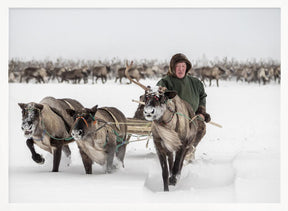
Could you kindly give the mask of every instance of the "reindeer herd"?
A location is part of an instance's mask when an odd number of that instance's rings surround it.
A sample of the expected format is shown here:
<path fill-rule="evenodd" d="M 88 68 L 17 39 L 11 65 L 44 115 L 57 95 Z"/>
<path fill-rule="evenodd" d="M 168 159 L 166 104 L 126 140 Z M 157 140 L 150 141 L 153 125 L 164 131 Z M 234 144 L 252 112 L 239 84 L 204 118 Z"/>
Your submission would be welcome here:
<path fill-rule="evenodd" d="M 107 83 L 107 80 L 113 80 L 117 83 L 123 83 L 123 79 L 127 79 L 124 72 L 125 70 L 125 63 L 121 61 L 107 61 L 103 62 L 89 61 L 76 62 L 72 61 L 57 62 L 47 61 L 41 62 L 37 61 L 21 62 L 22 61 L 9 60 L 9 83 L 44 83 L 55 82 L 62 83 L 85 84 L 89 83 L 96 84 L 100 78 L 102 84 Z M 247 63 L 229 62 L 210 62 L 210 65 L 200 65 L 196 63 L 188 73 L 202 80 L 204 84 L 208 81 L 210 87 L 214 82 L 219 87 L 219 80 L 234 80 L 237 82 L 266 84 L 272 82 L 280 83 L 281 77 L 281 70 L 280 65 L 273 61 L 265 62 L 245 62 Z M 129 76 L 137 81 L 146 79 L 147 78 L 153 78 L 157 79 L 165 75 L 168 71 L 169 66 L 167 62 L 157 63 L 154 61 L 146 61 L 135 62 L 133 66 L 129 71 Z M 127 81 L 131 83 L 128 79 Z"/>

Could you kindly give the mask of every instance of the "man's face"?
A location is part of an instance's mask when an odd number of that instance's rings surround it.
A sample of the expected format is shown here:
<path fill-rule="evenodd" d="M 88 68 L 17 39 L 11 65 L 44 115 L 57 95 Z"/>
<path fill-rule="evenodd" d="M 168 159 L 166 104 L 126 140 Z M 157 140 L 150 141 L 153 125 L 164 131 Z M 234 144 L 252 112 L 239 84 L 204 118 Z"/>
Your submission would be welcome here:
<path fill-rule="evenodd" d="M 182 78 L 185 76 L 187 66 L 185 62 L 180 62 L 176 64 L 175 67 L 175 73 L 177 77 L 181 79 Z"/>

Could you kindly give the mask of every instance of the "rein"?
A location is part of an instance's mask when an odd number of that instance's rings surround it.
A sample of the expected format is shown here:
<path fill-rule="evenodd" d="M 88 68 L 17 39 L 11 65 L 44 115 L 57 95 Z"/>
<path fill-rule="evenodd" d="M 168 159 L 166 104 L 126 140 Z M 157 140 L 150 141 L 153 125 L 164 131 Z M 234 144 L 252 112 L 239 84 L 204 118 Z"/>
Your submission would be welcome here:
<path fill-rule="evenodd" d="M 167 108 L 172 114 L 169 120 L 165 122 L 162 120 L 163 121 L 159 121 L 158 120 L 159 124 L 165 125 L 163 124 L 169 124 L 167 123 L 171 122 L 174 117 L 175 113 L 176 114 L 183 117 L 188 120 L 194 124 L 195 127 L 196 125 L 195 120 L 198 119 L 202 121 L 205 121 L 200 117 L 202 116 L 196 115 L 192 118 L 192 119 L 184 114 L 171 109 L 172 108 L 167 105 L 168 101 L 166 101 Z"/>
<path fill-rule="evenodd" d="M 166 122 L 162 120 L 157 122 L 160 122 L 158 123 L 164 125 L 165 124 L 169 124 L 167 123 L 171 122 L 174 117 L 174 115 L 177 113 L 168 106 L 167 107 L 167 108 L 172 114 L 170 118 L 170 120 L 169 118 L 167 122 L 166 120 Z"/>
<path fill-rule="evenodd" d="M 67 138 L 59 138 L 55 137 L 48 132 L 45 127 L 44 122 L 45 121 L 41 120 L 42 128 L 43 126 L 43 131 L 42 138 L 38 140 L 41 141 L 42 141 L 46 133 L 50 138 L 51 138 L 55 140 L 62 140 L 69 141 L 73 139 L 73 138 L 72 136 Z"/>

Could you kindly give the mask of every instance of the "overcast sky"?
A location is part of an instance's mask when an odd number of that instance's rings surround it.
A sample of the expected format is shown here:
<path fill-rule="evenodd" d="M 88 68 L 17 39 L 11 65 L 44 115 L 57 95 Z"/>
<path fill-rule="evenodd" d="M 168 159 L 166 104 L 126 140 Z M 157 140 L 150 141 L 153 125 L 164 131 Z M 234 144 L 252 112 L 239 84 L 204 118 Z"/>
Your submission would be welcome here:
<path fill-rule="evenodd" d="M 103 59 L 117 57 L 121 59 L 150 59 L 169 60 L 174 53 L 181 52 L 187 55 L 191 60 L 200 58 L 204 55 L 209 59 L 228 57 L 243 60 L 254 58 L 258 60 L 271 58 L 280 61 L 280 9 L 275 8 L 267 9 L 207 9 L 186 8 L 180 9 L 113 9 L 9 9 L 9 58 L 15 58 L 28 60 L 33 59 L 53 59 L 61 57 L 66 59 Z"/>

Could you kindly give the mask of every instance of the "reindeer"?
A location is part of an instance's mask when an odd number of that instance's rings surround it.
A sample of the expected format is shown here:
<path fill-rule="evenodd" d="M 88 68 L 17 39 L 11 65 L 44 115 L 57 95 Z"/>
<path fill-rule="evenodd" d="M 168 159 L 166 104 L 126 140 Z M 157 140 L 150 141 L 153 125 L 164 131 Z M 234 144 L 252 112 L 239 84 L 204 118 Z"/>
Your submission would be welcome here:
<path fill-rule="evenodd" d="M 194 153 L 197 145 L 206 132 L 206 127 L 204 122 L 197 119 L 198 117 L 188 103 L 180 98 L 175 91 L 168 91 L 164 88 L 160 87 L 154 90 L 134 80 L 129 76 L 128 72 L 132 65 L 132 61 L 130 65 L 126 64 L 126 68 L 125 73 L 128 79 L 138 85 L 145 90 L 145 95 L 142 97 L 144 106 L 143 113 L 146 120 L 153 121 L 151 129 L 154 143 L 161 166 L 162 170 L 162 175 L 164 186 L 164 191 L 169 191 L 168 185 L 176 185 L 178 177 L 180 176 L 184 160 L 186 156 L 192 156 Z"/>
<path fill-rule="evenodd" d="M 107 76 L 109 71 L 110 73 L 110 67 L 108 66 L 101 65 L 103 66 L 95 66 L 92 70 L 92 82 L 94 85 L 94 77 L 96 77 L 95 83 L 96 82 L 97 84 L 97 81 L 100 77 L 103 84 L 107 82 Z"/>
<path fill-rule="evenodd" d="M 54 68 L 52 71 L 51 69 L 52 73 L 49 79 L 50 82 L 50 79 L 54 80 L 56 78 L 59 84 L 60 80 L 61 76 L 62 78 L 62 73 L 70 71 L 69 70 L 69 69 L 65 67 L 58 67 Z"/>
<path fill-rule="evenodd" d="M 274 77 L 275 83 L 277 81 L 279 84 L 281 80 L 281 67 L 280 66 L 276 66 L 274 69 Z"/>
<path fill-rule="evenodd" d="M 215 66 L 211 68 L 209 67 L 203 67 L 198 69 L 199 72 L 200 70 L 201 80 L 205 85 L 205 79 L 208 78 L 209 80 L 209 86 L 211 86 L 211 82 L 214 78 L 216 81 L 217 87 L 219 87 L 219 81 L 220 77 L 226 73 L 226 72 L 223 68 L 216 66 Z M 196 68 L 195 71 L 197 71 Z"/>
<path fill-rule="evenodd" d="M 135 68 L 130 68 L 129 72 L 129 76 L 134 79 L 136 79 L 137 83 L 141 78 L 145 78 L 144 77 L 138 69 L 138 68 L 133 67 Z M 120 68 L 119 68 L 117 72 L 117 77 L 116 75 L 115 84 L 119 78 L 120 79 L 120 83 L 122 83 L 122 78 L 127 78 L 127 76 L 125 74 L 125 69 L 127 68 L 124 67 Z M 132 83 L 131 81 L 130 83 Z"/>
<path fill-rule="evenodd" d="M 72 128 L 71 136 L 74 137 L 79 148 L 80 153 L 85 170 L 86 174 L 92 174 L 92 163 L 95 162 L 105 167 L 105 173 L 111 173 L 114 167 L 113 165 L 114 153 L 124 168 L 124 158 L 126 150 L 126 143 L 127 145 L 126 136 L 127 130 L 126 119 L 123 113 L 117 109 L 113 107 L 103 107 L 99 109 L 97 105 L 90 109 L 84 108 L 79 110 L 67 109 L 67 112 L 71 117 L 72 115 L 75 122 Z M 119 122 L 124 123 L 119 125 Z"/>
<path fill-rule="evenodd" d="M 32 158 L 35 162 L 39 164 L 44 164 L 45 160 L 42 156 L 35 151 L 34 144 L 53 155 L 53 167 L 52 172 L 58 172 L 60 163 L 61 155 L 62 150 L 69 159 L 71 154 L 68 144 L 74 140 L 70 136 L 69 132 L 71 127 L 73 123 L 73 118 L 66 114 L 66 110 L 67 108 L 79 109 L 83 107 L 78 101 L 71 99 L 56 99 L 52 97 L 46 97 L 38 103 L 32 102 L 27 104 L 21 103 L 18 104 L 22 110 L 22 129 L 27 140 L 26 143 L 32 154 Z"/>
<path fill-rule="evenodd" d="M 261 84 L 261 80 L 262 81 L 264 85 L 269 81 L 269 77 L 268 79 L 267 74 L 268 70 L 266 68 L 262 67 L 259 67 L 261 68 L 257 69 L 256 74 L 257 72 L 257 80 L 259 84 Z"/>
<path fill-rule="evenodd" d="M 24 70 L 20 77 L 20 82 L 21 84 L 24 77 L 26 81 L 27 84 L 30 80 L 31 79 L 36 79 L 36 82 L 41 83 L 41 82 L 45 83 L 45 80 L 44 80 L 47 76 L 48 75 L 46 69 L 37 67 L 29 67 L 25 69 Z"/>
<path fill-rule="evenodd" d="M 85 84 L 86 83 L 88 82 L 89 71 L 87 67 L 83 67 L 85 68 L 77 68 L 70 71 L 68 71 L 62 72 L 61 77 L 61 84 L 63 81 L 67 81 L 69 84 L 69 80 L 71 80 L 74 84 L 79 83 L 83 79 Z"/>

